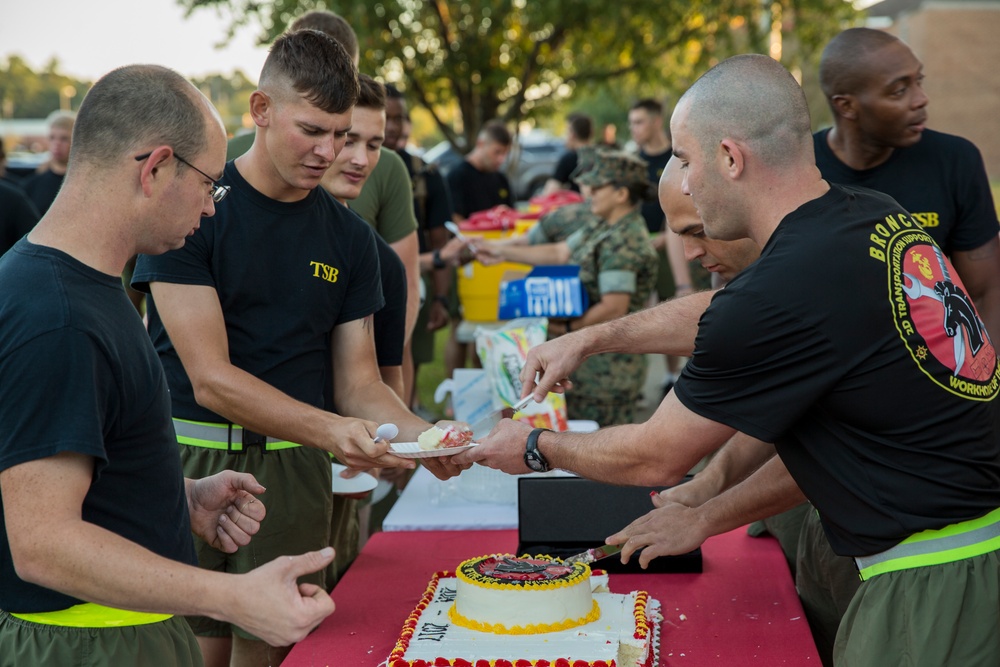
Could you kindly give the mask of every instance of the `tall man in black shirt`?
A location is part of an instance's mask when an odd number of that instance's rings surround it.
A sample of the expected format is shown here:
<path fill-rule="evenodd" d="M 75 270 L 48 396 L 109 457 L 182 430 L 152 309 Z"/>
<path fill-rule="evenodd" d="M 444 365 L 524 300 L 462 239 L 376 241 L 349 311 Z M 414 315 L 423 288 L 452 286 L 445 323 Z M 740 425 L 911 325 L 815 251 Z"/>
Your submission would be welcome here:
<path fill-rule="evenodd" d="M 358 93 L 357 72 L 344 47 L 322 32 L 302 30 L 281 35 L 272 46 L 249 104 L 258 132 L 250 151 L 228 164 L 219 179 L 233 190 L 180 249 L 158 256 L 140 255 L 133 283 L 151 293 L 149 329 L 169 383 L 175 428 L 185 470 L 250 470 L 278 503 L 270 504 L 272 523 L 264 525 L 250 553 L 221 557 L 197 543 L 201 568 L 231 572 L 252 570 L 254 560 L 278 557 L 302 544 L 328 546 L 332 501 L 331 452 L 341 463 L 356 468 L 396 466 L 412 467 L 412 463 L 392 454 L 386 442 L 372 439 L 379 422 L 395 422 L 402 437 L 412 441 L 430 425 L 413 415 L 378 375 L 371 315 L 383 304 L 373 229 L 318 186 L 347 138 Z M 206 665 L 270 665 L 281 661 L 290 648 L 269 645 L 264 638 L 232 625 L 201 617 L 189 619 L 206 656 Z M 325 572 L 317 572 L 309 582 L 326 587 Z"/>
<path fill-rule="evenodd" d="M 856 27 L 840 33 L 825 48 L 820 66 L 820 83 L 833 113 L 834 127 L 814 134 L 817 165 L 826 181 L 863 186 L 886 193 L 898 201 L 934 239 L 951 260 L 991 334 L 1000 337 L 1000 226 L 980 151 L 967 139 L 926 129 L 928 98 L 922 88 L 923 74 L 922 63 L 905 43 L 884 31 Z"/>
<path fill-rule="evenodd" d="M 501 121 L 495 120 L 486 123 L 480 131 L 473 149 L 462 162 L 455 166 L 448 174 L 446 179 L 453 203 L 453 220 L 460 223 L 474 213 L 492 208 L 499 205 L 514 206 L 514 199 L 509 180 L 500 169 L 511 149 L 512 138 L 510 133 Z"/>
<path fill-rule="evenodd" d="M 500 120 L 494 120 L 486 123 L 478 134 L 475 146 L 462 162 L 451 169 L 446 178 L 453 206 L 453 220 L 458 224 L 473 214 L 502 205 L 513 207 L 515 203 L 510 183 L 501 168 L 511 149 L 512 138 L 510 133 Z M 446 376 L 451 377 L 455 368 L 464 368 L 468 360 L 470 345 L 457 340 L 457 330 L 460 322 L 456 296 L 451 306 L 452 326 L 445 353 Z"/>
<path fill-rule="evenodd" d="M 706 537 L 792 506 L 805 494 L 819 510 L 835 551 L 856 558 L 865 583 L 853 600 L 838 638 L 837 657 L 848 665 L 996 665 L 1000 657 L 998 594 L 1000 567 L 995 543 L 1000 527 L 1000 402 L 1000 364 L 952 265 L 912 217 L 885 194 L 827 184 L 815 167 L 808 109 L 800 87 L 786 70 L 765 55 L 731 57 L 705 74 L 680 100 L 672 120 L 674 151 L 686 172 L 682 188 L 691 195 L 710 237 L 726 240 L 748 237 L 762 248 L 761 257 L 716 294 L 699 319 L 706 298 L 699 294 L 568 335 L 531 350 L 521 376 L 525 393 L 541 398 L 552 388 L 566 389 L 570 372 L 588 355 L 605 351 L 662 352 L 665 330 L 697 337 L 695 352 L 674 389 L 647 423 L 604 429 L 594 434 L 553 433 L 504 419 L 479 446 L 452 458 L 458 466 L 478 462 L 513 473 L 559 468 L 609 482 L 643 485 L 677 482 L 699 459 L 739 433 L 775 445 L 779 456 L 759 471 L 783 489 L 766 507 L 726 503 L 726 493 L 696 509 L 667 504 L 608 540 L 625 544 L 624 558 L 646 545 L 640 562 L 668 553 L 683 553 Z M 952 299 L 970 317 L 956 327 Z"/>

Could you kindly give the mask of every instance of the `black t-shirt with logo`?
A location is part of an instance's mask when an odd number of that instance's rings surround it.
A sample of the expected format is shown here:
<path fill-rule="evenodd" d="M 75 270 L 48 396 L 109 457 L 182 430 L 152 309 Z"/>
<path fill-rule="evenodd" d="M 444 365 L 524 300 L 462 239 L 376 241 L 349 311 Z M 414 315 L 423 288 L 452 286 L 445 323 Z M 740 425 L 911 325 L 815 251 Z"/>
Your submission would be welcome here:
<path fill-rule="evenodd" d="M 468 217 L 474 213 L 490 209 L 500 205 L 514 206 L 513 194 L 507 176 L 500 172 L 482 172 L 465 159 L 449 171 L 446 177 L 446 181 L 451 196 L 454 212 L 464 217 Z"/>
<path fill-rule="evenodd" d="M 982 157 L 976 146 L 964 138 L 925 129 L 919 142 L 912 146 L 894 149 L 886 163 L 867 170 L 856 170 L 839 161 L 827 143 L 829 128 L 814 134 L 816 161 L 824 179 L 836 183 L 866 187 L 889 195 L 902 205 L 935 240 L 949 257 L 953 251 L 973 250 L 996 238 L 1000 227 Z"/>
<path fill-rule="evenodd" d="M 0 470 L 72 451 L 94 459 L 93 478 L 82 503 L 82 519 L 173 560 L 195 566 L 196 560 L 179 453 L 170 414 L 170 399 L 163 371 L 139 317 L 125 293 L 119 277 L 104 274 L 55 249 L 32 244 L 22 238 L 0 261 L 0 407 Z M 18 578 L 13 566 L 0 498 L 0 610 L 17 613 L 58 611 L 79 604 L 81 600 Z M 41 504 L 34 510 L 40 513 L 48 510 Z"/>
<path fill-rule="evenodd" d="M 255 190 L 229 161 L 221 182 L 233 186 L 230 195 L 216 207 L 216 215 L 202 220 L 200 229 L 179 249 L 157 256 L 139 255 L 132 286 L 146 292 L 150 282 L 211 286 L 217 291 L 225 320 L 231 363 L 296 399 L 321 408 L 330 387 L 330 337 L 335 326 L 370 315 L 383 306 L 377 252 L 372 228 L 319 187 L 299 202 L 278 202 Z M 190 381 L 165 331 L 153 298 L 149 300 L 149 332 L 165 369 L 172 396 L 174 417 L 198 421 L 225 422 L 221 417 L 195 403 Z"/>
<path fill-rule="evenodd" d="M 956 273 L 927 233 L 889 197 L 866 189 L 833 186 L 829 192 L 786 216 L 766 244 L 760 258 L 718 293 L 701 319 L 695 352 L 674 389 L 680 401 L 696 413 L 772 443 L 794 478 L 820 512 L 834 551 L 845 556 L 869 555 L 887 549 L 913 533 L 975 518 L 1000 506 L 1000 401 L 996 400 L 1000 373 L 996 353 Z"/>

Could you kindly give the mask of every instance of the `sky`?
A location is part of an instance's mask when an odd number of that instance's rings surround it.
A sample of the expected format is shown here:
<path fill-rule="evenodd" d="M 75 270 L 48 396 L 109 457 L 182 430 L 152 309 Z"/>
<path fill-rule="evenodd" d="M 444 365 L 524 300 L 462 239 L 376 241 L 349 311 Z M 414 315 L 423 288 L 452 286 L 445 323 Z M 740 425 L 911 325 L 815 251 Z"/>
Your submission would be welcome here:
<path fill-rule="evenodd" d="M 227 47 L 218 50 L 215 46 L 225 34 L 228 18 L 218 15 L 214 8 L 197 9 L 188 19 L 175 0 L 22 0 L 4 2 L 0 14 L 0 61 L 15 53 L 24 58 L 32 69 L 39 70 L 54 56 L 61 62 L 58 71 L 76 78 L 94 80 L 118 66 L 135 63 L 152 63 L 169 67 L 190 78 L 212 73 L 228 74 L 240 68 L 251 80 L 256 80 L 267 54 L 266 48 L 253 45 L 259 29 L 255 25 L 241 28 Z"/>

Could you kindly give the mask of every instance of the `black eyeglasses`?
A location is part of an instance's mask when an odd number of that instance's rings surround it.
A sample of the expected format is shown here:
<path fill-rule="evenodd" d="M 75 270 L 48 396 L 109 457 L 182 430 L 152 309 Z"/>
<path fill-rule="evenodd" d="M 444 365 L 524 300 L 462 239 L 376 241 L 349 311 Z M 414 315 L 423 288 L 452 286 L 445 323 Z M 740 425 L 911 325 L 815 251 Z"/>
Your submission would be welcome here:
<path fill-rule="evenodd" d="M 231 186 L 221 184 L 216 180 L 184 159 L 175 152 L 174 156 L 177 160 L 198 172 L 212 183 L 210 195 L 214 203 L 218 203 L 225 199 L 231 190 Z M 149 152 L 135 157 L 135 160 L 140 162 L 150 157 L 151 152 Z"/>

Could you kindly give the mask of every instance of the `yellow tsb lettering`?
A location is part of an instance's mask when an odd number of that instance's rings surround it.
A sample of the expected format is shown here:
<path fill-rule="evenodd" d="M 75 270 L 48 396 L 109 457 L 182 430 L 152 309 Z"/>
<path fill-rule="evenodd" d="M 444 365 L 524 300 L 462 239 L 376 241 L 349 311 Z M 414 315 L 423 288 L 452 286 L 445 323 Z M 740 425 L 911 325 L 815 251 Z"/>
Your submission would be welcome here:
<path fill-rule="evenodd" d="M 926 212 L 922 213 L 913 213 L 912 216 L 917 220 L 921 227 L 925 228 L 936 227 L 940 226 L 939 214 L 936 212 Z"/>
<path fill-rule="evenodd" d="M 333 283 L 337 282 L 339 274 L 339 269 L 322 263 L 321 262 L 311 261 L 310 265 L 313 269 L 313 276 Z"/>

